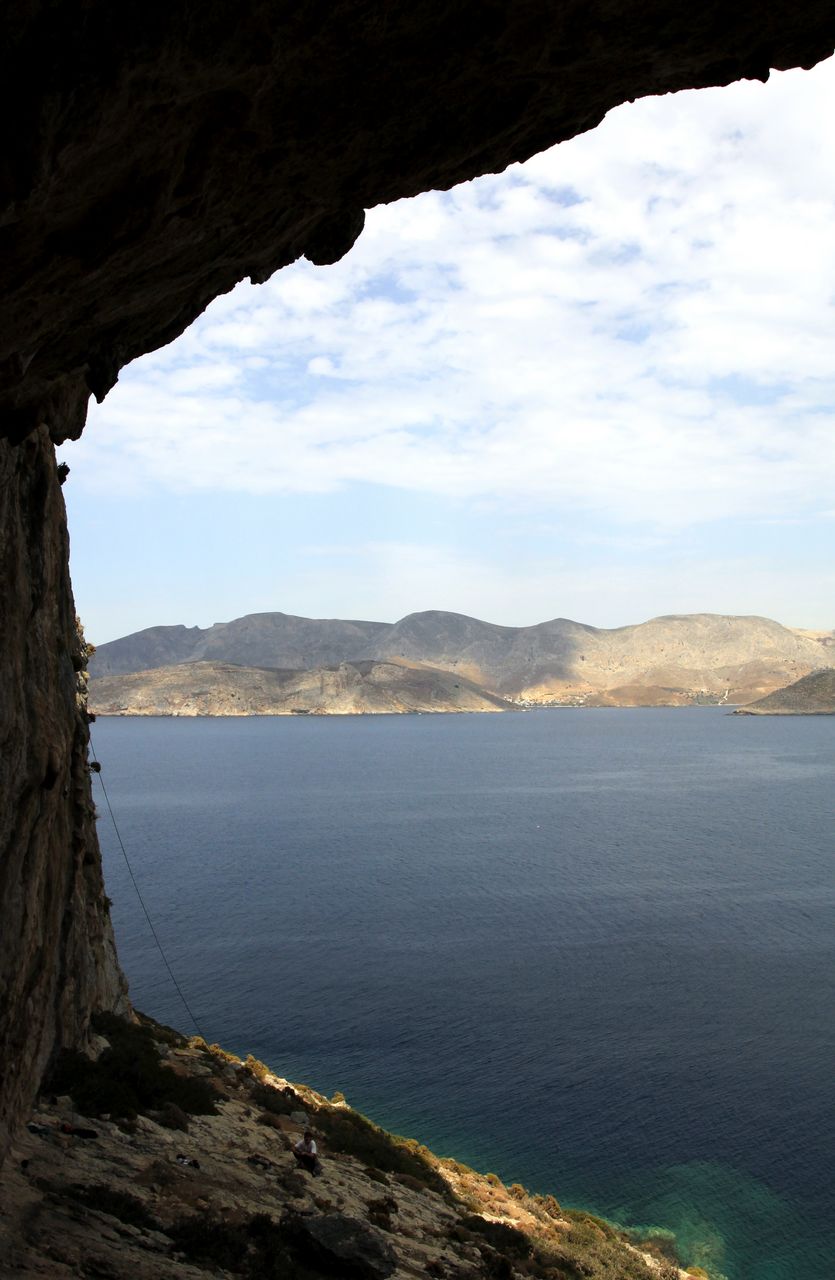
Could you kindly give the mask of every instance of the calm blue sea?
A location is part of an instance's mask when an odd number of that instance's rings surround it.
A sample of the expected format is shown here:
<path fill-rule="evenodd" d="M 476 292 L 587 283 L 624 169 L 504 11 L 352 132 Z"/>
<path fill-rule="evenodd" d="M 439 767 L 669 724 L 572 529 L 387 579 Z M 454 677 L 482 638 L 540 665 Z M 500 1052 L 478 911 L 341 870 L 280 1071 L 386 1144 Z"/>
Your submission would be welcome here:
<path fill-rule="evenodd" d="M 832 1280 L 835 1275 L 835 858 L 835 718 L 739 718 L 716 709 L 562 710 L 502 715 L 199 720 L 98 720 L 93 740 L 133 867 L 175 972 L 206 1037 L 329 1093 L 337 1089 L 388 1129 L 418 1137 L 437 1151 L 634 1226 L 661 1226 L 676 1233 L 685 1258 L 735 1280 Z M 100 801 L 107 880 L 121 954 L 138 1007 L 187 1031 L 191 1029 L 156 952 Z"/>

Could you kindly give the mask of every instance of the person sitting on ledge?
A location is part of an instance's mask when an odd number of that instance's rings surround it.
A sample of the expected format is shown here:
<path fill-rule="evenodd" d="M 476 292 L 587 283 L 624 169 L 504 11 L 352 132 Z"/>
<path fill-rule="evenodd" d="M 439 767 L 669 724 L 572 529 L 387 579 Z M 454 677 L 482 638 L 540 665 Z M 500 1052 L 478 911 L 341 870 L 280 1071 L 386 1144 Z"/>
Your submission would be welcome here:
<path fill-rule="evenodd" d="M 293 1153 L 298 1163 L 314 1175 L 320 1171 L 318 1156 L 317 1145 L 311 1132 L 308 1130 L 304 1132 L 304 1137 L 293 1146 Z"/>

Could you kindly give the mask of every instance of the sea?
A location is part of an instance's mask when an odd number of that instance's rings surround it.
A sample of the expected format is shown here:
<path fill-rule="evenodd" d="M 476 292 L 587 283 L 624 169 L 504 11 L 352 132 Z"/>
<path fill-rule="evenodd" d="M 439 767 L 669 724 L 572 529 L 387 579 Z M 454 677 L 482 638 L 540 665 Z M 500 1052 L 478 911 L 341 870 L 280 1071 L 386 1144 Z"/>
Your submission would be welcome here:
<path fill-rule="evenodd" d="M 136 1007 L 188 1033 L 194 1028 L 160 956 L 134 888 L 134 878 L 186 1002 L 206 1040 L 268 1062 L 278 1073 L 330 1095 L 336 1090 L 380 1124 L 477 1168 L 634 1228 L 673 1233 L 682 1261 L 731 1280 L 834 1280 L 835 1268 L 835 717 L 739 717 L 709 707 L 676 709 L 558 709 L 502 714 L 206 719 L 98 719 L 92 736 L 132 877 L 97 783 L 99 827 L 119 949 Z"/>

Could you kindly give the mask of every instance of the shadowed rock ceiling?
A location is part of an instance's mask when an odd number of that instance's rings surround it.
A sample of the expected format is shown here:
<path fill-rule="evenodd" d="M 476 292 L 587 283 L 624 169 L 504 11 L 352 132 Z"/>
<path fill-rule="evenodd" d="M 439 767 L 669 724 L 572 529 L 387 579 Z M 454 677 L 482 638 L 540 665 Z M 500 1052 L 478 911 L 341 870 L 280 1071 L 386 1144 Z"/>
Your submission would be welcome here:
<path fill-rule="evenodd" d="M 303 254 L 316 263 L 333 262 L 347 251 L 362 228 L 365 207 L 500 169 L 597 124 L 611 107 L 638 96 L 767 75 L 769 67 L 810 66 L 830 53 L 835 41 L 835 13 L 830 4 L 790 2 L 682 5 L 678 0 L 491 0 L 419 0 L 406 4 L 343 0 L 332 3 L 225 3 L 76 0 L 48 4 L 31 2 L 7 5 L 1 85 L 8 139 L 0 157 L 0 229 L 5 315 L 0 334 L 0 403 L 4 433 L 18 439 L 39 422 L 46 422 L 55 441 L 79 432 L 89 391 L 102 398 L 127 360 L 173 339 L 218 295 L 247 275 L 258 281 Z"/>

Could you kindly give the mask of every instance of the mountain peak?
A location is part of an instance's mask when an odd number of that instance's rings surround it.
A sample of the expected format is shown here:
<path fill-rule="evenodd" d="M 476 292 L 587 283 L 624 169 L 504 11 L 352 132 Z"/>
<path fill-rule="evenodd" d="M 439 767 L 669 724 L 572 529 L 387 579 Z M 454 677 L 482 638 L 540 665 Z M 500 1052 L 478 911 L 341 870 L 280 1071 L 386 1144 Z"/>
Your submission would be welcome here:
<path fill-rule="evenodd" d="M 713 614 L 662 615 L 643 623 L 605 630 L 560 617 L 528 627 L 507 627 L 449 611 L 424 609 L 390 623 L 337 619 L 313 619 L 277 612 L 252 614 L 208 628 L 154 627 L 100 646 L 89 664 L 93 679 L 197 662 L 227 663 L 241 667 L 304 671 L 334 668 L 344 663 L 395 662 L 452 673 L 493 695 L 533 704 L 646 705 L 751 701 L 825 666 L 835 665 L 832 633 L 802 633 L 763 617 Z"/>

